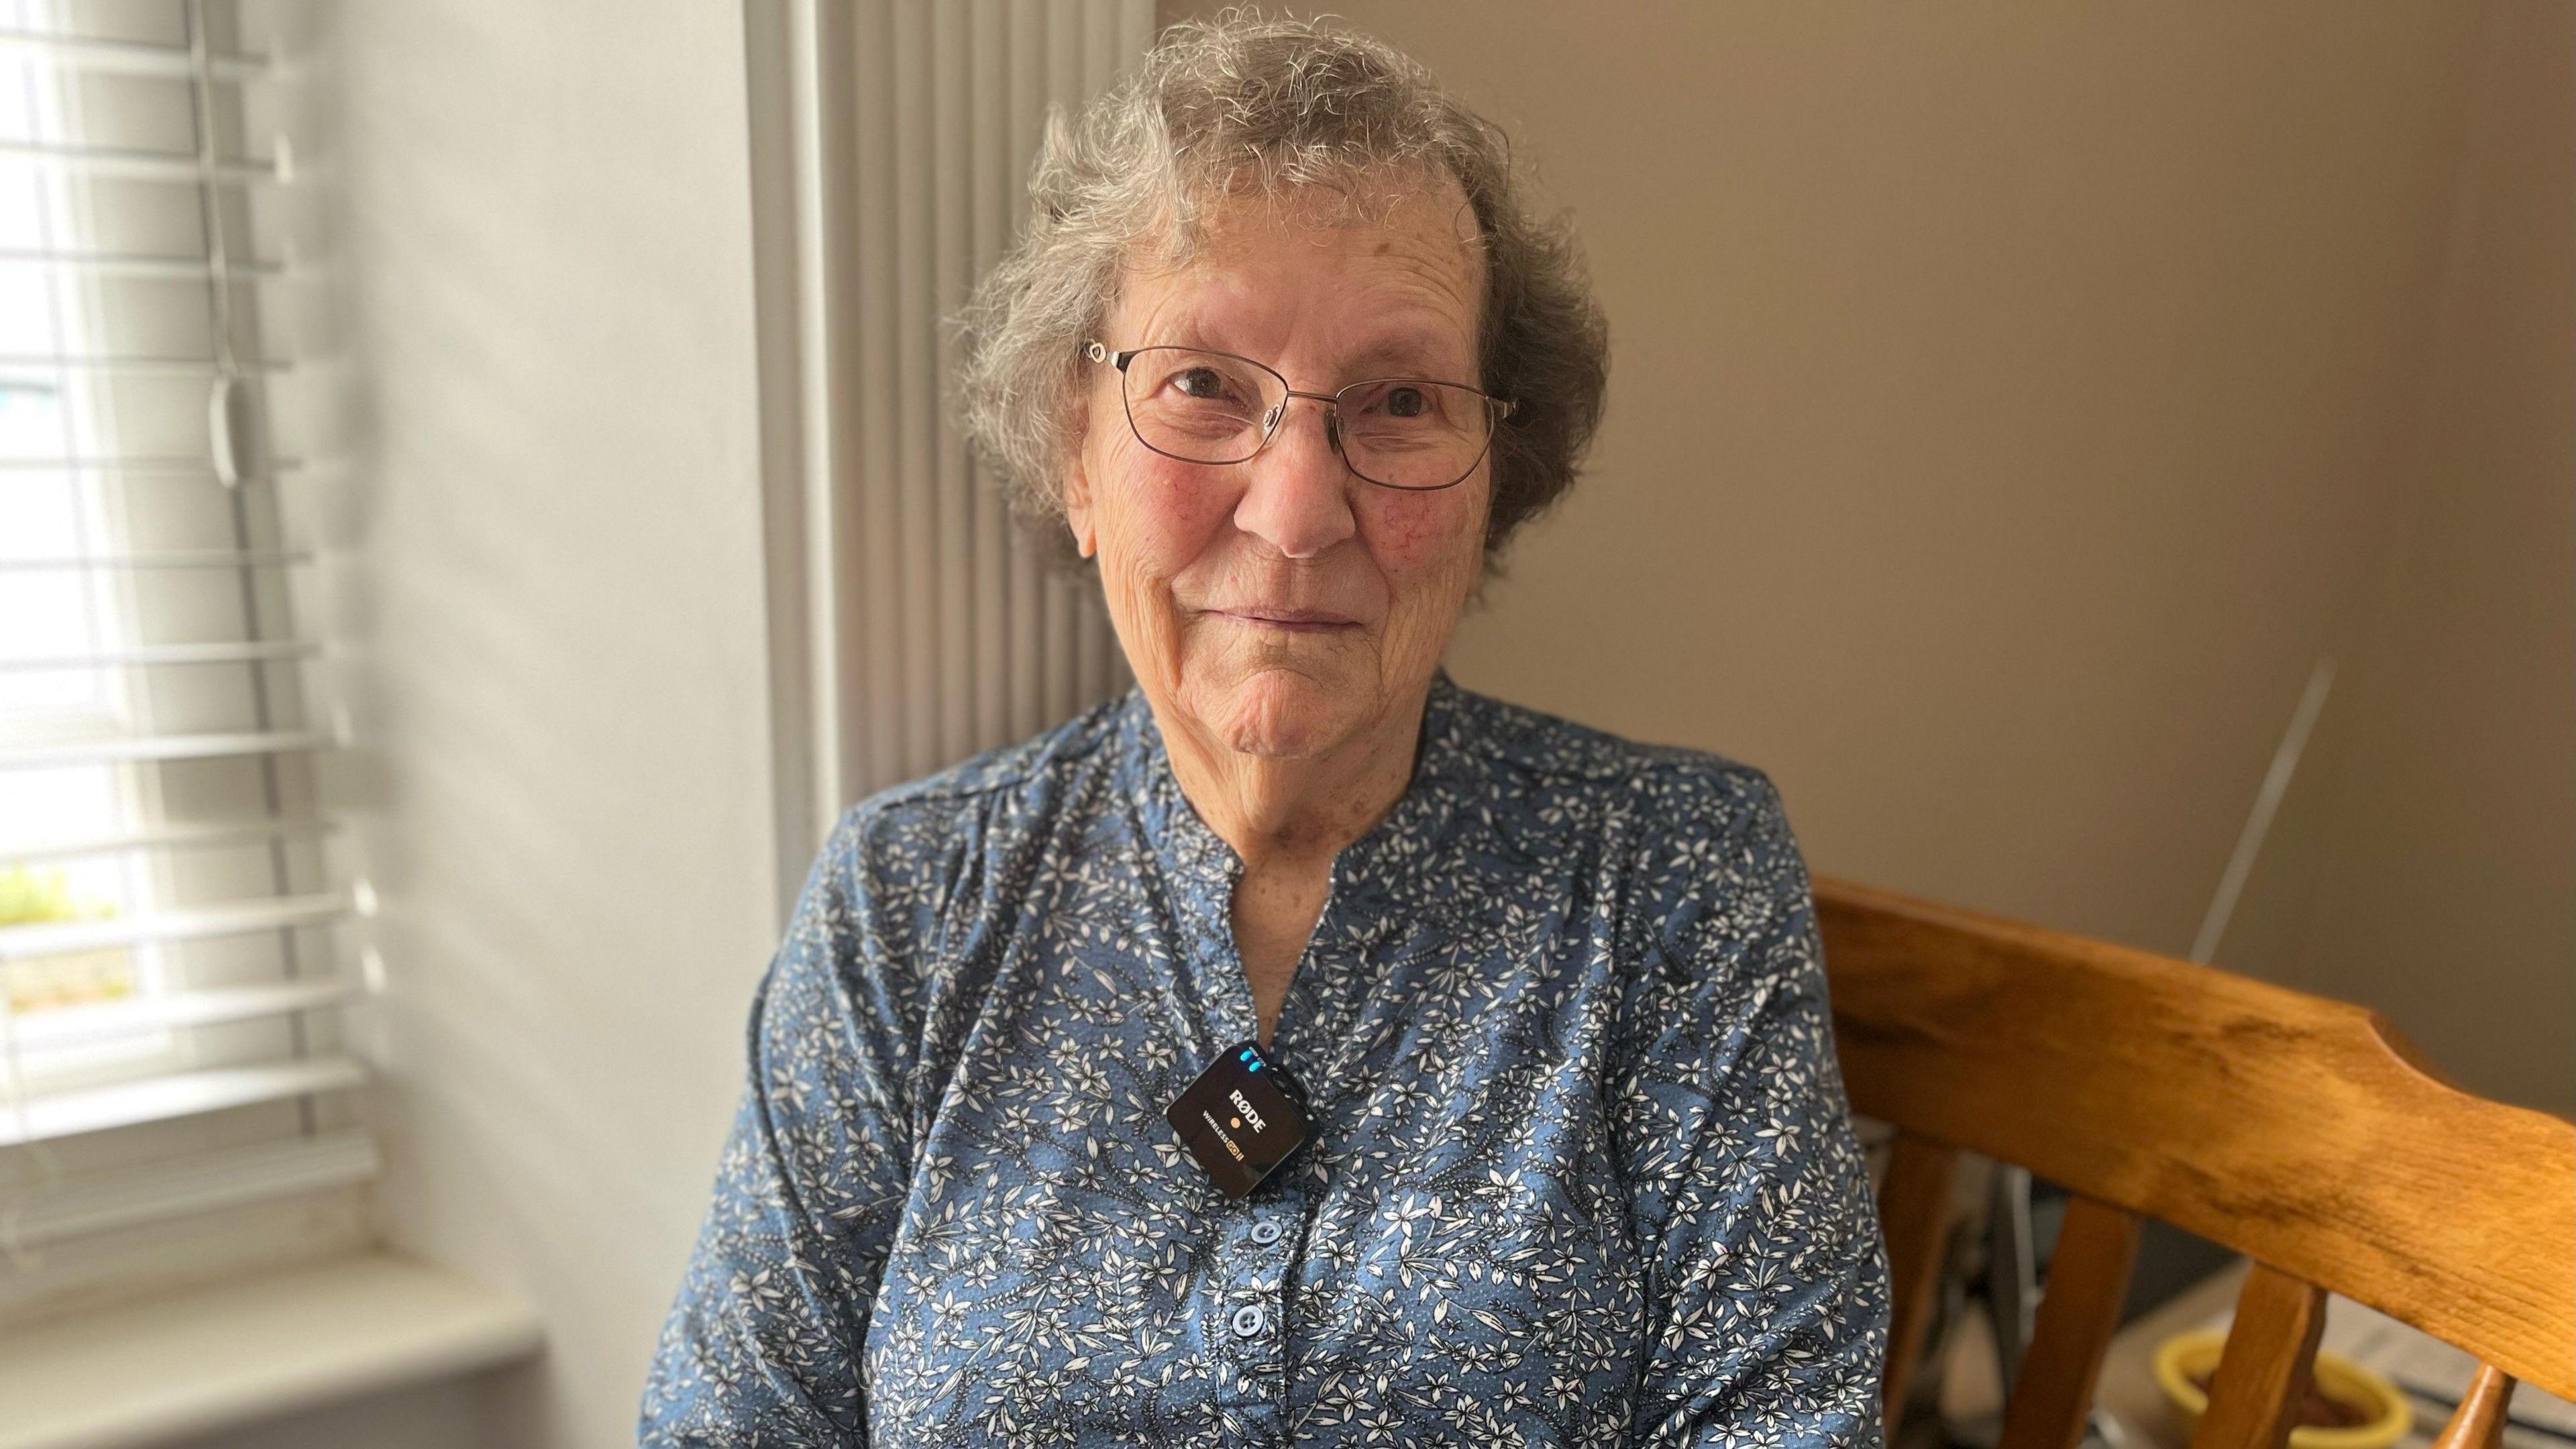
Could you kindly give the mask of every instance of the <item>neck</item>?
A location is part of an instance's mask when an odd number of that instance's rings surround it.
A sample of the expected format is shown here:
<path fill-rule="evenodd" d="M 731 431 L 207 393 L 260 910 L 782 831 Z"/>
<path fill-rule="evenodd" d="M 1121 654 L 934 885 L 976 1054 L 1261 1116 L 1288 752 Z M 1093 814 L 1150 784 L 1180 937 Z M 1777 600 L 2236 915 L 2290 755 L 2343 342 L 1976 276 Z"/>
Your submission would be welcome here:
<path fill-rule="evenodd" d="M 1237 752 L 1193 722 L 1176 720 L 1158 702 L 1153 707 L 1178 786 L 1198 815 L 1243 858 L 1248 873 L 1272 866 L 1328 862 L 1343 848 L 1363 834 L 1406 792 L 1428 691 L 1427 682 L 1357 734 L 1325 753 L 1292 759 Z"/>

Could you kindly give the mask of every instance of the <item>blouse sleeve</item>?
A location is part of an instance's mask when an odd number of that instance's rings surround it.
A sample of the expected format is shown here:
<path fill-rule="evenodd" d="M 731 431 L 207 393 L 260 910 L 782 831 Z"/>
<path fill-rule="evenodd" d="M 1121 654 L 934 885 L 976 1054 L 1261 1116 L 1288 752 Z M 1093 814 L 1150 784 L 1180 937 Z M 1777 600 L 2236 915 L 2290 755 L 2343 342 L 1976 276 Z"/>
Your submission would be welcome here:
<path fill-rule="evenodd" d="M 1865 1165 L 1852 1131 L 1832 1042 L 1826 988 L 1808 878 L 1774 786 L 1760 772 L 1734 767 L 1686 782 L 1654 812 L 1664 823 L 1643 872 L 1650 906 L 1612 1116 L 1648 1288 L 1648 1317 L 1629 1443 L 1636 1446 L 1778 1446 L 1782 1449 L 1876 1449 L 1882 1438 L 1879 1393 L 1888 1314 L 1887 1268 Z"/>
<path fill-rule="evenodd" d="M 860 1446 L 868 1443 L 861 1362 L 865 1331 L 888 1249 L 908 1188 L 912 1155 L 906 1062 L 917 1036 L 906 1027 L 909 993 L 897 989 L 899 967 L 875 918 L 853 815 L 833 835 L 803 887 L 787 932 L 754 997 L 748 1024 L 748 1081 L 719 1160 L 711 1203 L 651 1365 L 638 1416 L 641 1449 L 766 1445 Z"/>

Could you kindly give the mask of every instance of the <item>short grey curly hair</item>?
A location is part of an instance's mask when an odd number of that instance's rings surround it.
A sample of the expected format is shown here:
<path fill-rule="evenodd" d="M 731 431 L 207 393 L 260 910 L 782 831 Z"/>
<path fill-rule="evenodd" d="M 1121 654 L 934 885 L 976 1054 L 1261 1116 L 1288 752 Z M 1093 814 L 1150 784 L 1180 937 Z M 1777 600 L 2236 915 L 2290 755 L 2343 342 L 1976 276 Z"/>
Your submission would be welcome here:
<path fill-rule="evenodd" d="M 1569 488 L 1601 415 L 1607 368 L 1606 329 L 1568 226 L 1526 213 L 1503 132 L 1444 92 L 1424 67 L 1384 43 L 1307 22 L 1230 9 L 1209 20 L 1171 25 L 1136 70 L 1073 118 L 1053 112 L 1030 175 L 1031 221 L 1007 255 L 981 280 L 958 319 L 965 348 L 959 397 L 965 433 L 1022 518 L 1053 538 L 1058 559 L 1072 560 L 1060 481 L 1083 432 L 1081 350 L 1103 324 L 1131 252 L 1150 243 L 1180 262 L 1193 252 L 1210 202 L 1313 185 L 1341 192 L 1353 204 L 1426 174 L 1454 179 L 1474 212 L 1486 261 L 1486 293 L 1479 336 L 1481 387 L 1518 404 L 1496 435 L 1485 549 L 1489 564 L 1516 529 Z"/>

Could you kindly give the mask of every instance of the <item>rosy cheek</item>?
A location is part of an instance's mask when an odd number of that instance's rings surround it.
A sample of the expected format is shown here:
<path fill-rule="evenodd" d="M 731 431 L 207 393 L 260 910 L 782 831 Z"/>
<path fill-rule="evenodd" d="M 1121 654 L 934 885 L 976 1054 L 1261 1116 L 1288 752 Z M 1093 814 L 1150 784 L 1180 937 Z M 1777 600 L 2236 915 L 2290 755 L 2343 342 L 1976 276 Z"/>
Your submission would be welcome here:
<path fill-rule="evenodd" d="M 1212 547 L 1234 503 L 1221 481 L 1209 478 L 1210 468 L 1169 459 L 1136 445 L 1120 451 L 1108 468 L 1102 501 L 1117 520 L 1113 530 L 1146 561 L 1149 572 L 1168 578 Z"/>
<path fill-rule="evenodd" d="M 1483 514 L 1481 493 L 1465 485 L 1455 489 L 1409 493 L 1378 488 L 1363 521 L 1366 535 L 1382 569 L 1391 576 L 1411 575 L 1432 568 L 1480 545 Z"/>

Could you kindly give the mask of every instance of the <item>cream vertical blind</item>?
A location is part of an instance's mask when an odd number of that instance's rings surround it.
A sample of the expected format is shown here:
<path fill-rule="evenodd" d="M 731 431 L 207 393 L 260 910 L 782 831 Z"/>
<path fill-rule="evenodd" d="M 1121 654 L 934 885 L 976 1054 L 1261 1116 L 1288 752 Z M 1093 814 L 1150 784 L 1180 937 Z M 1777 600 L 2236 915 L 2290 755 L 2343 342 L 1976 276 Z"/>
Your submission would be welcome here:
<path fill-rule="evenodd" d="M 296 488 L 311 479 L 280 441 L 280 390 L 291 385 L 280 195 L 296 180 L 290 149 L 258 124 L 277 67 L 239 47 L 235 11 L 221 0 L 93 8 L 0 2 L 0 422 L 0 1251 L 21 1265 L 50 1243 L 288 1195 L 344 1189 L 374 1174 L 378 1155 L 345 1096 L 366 1074 L 338 1045 L 340 1009 L 364 992 L 351 926 L 369 895 L 333 857 L 334 826 L 316 799 L 312 755 L 337 744 L 316 708 L 316 647 L 295 633 L 299 576 L 313 555 L 292 541 Z"/>
<path fill-rule="evenodd" d="M 784 897 L 839 809 L 870 792 L 1030 734 L 1128 686 L 1123 658 L 1092 588 L 1051 572 L 951 425 L 955 348 L 948 320 L 1014 236 L 1027 211 L 1025 179 L 1049 107 L 1079 107 L 1144 54 L 1155 33 L 1152 0 L 805 0 L 750 12 L 756 238 L 761 294 L 765 473 L 770 494 L 773 664 L 779 690 L 777 751 Z"/>

